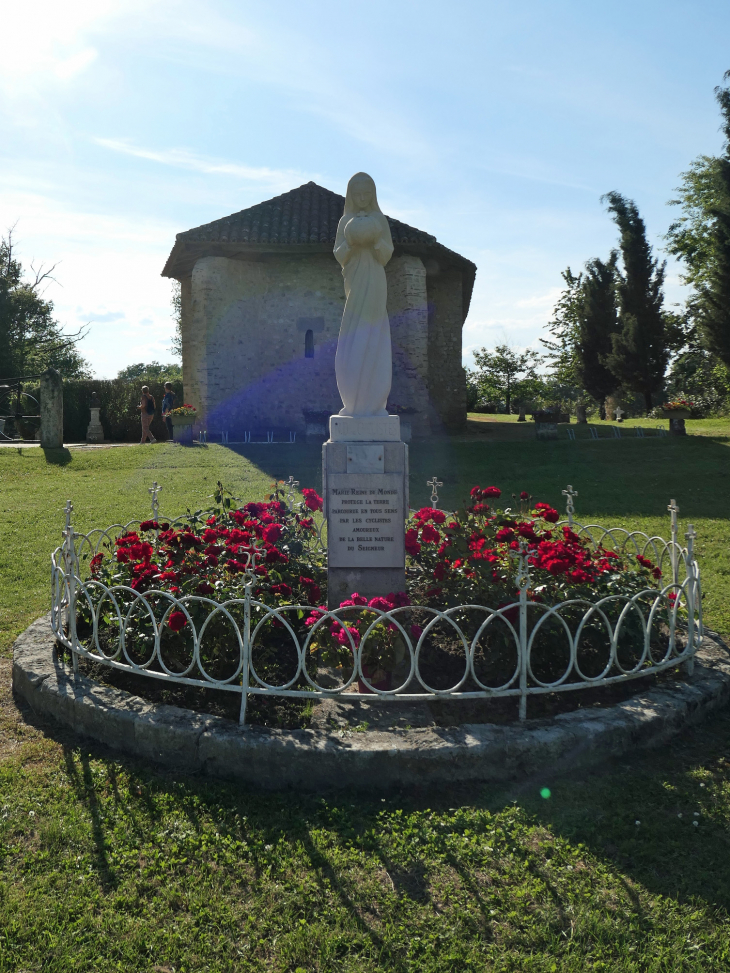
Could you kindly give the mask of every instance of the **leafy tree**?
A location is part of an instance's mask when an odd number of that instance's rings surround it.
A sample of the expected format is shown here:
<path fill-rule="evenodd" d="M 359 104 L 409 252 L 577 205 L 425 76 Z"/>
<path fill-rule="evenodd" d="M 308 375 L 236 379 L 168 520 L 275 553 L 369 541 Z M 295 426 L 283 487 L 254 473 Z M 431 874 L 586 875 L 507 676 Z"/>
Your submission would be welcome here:
<path fill-rule="evenodd" d="M 587 262 L 584 271 L 575 276 L 569 266 L 562 274 L 566 285 L 554 309 L 553 320 L 547 325 L 555 340 L 541 339 L 549 350 L 553 380 L 564 387 L 569 382 L 575 391 L 572 396 L 563 394 L 563 398 L 580 398 L 579 392 L 583 391 L 597 401 L 601 417 L 605 419 L 605 397 L 617 388 L 617 379 L 605 364 L 605 358 L 612 350 L 611 335 L 617 331 L 616 282 L 616 270 L 617 254 L 613 251 L 607 264 L 598 259 Z"/>
<path fill-rule="evenodd" d="M 536 370 L 543 357 L 533 349 L 527 349 L 521 355 L 505 344 L 496 346 L 492 353 L 484 347 L 479 351 L 473 352 L 476 365 L 476 379 L 481 393 L 480 398 L 505 400 L 506 412 L 510 414 L 513 401 L 517 403 L 522 402 L 539 394 L 542 389 L 542 381 Z"/>
<path fill-rule="evenodd" d="M 175 329 L 170 348 L 172 355 L 176 358 L 182 360 L 182 309 L 181 286 L 180 281 L 173 281 L 172 286 L 171 303 L 173 319 L 175 323 Z"/>
<path fill-rule="evenodd" d="M 545 356 L 550 367 L 550 373 L 557 383 L 568 385 L 579 384 L 577 366 L 576 351 L 580 327 L 579 322 L 583 274 L 574 275 L 569 266 L 561 275 L 566 285 L 554 307 L 552 320 L 546 326 L 554 339 L 541 338 L 541 343 L 549 350 Z"/>
<path fill-rule="evenodd" d="M 73 334 L 65 334 L 53 316 L 53 303 L 44 299 L 42 292 L 44 284 L 51 280 L 54 267 L 44 270 L 42 266 L 37 270 L 31 266 L 32 277 L 26 279 L 21 262 L 15 256 L 12 229 L 6 238 L 0 239 L 0 377 L 20 377 L 39 373 L 50 367 L 57 368 L 65 378 L 89 377 L 88 365 L 75 346 L 87 333 L 82 329 Z"/>
<path fill-rule="evenodd" d="M 608 208 L 619 228 L 623 272 L 618 272 L 617 291 L 619 312 L 618 329 L 612 336 L 612 348 L 604 360 L 607 367 L 624 387 L 643 396 L 647 411 L 652 410 L 652 395 L 661 389 L 669 358 L 668 340 L 663 302 L 663 285 L 666 265 L 653 258 L 651 248 L 646 238 L 646 230 L 635 203 L 612 191 L 602 198 L 608 201 Z"/>
<path fill-rule="evenodd" d="M 708 414 L 720 412 L 730 396 L 730 368 L 711 352 L 695 344 L 687 350 L 678 355 L 672 363 L 667 379 L 667 392 L 671 398 L 685 398 L 691 400 L 701 413 Z"/>
<path fill-rule="evenodd" d="M 169 381 L 182 380 L 182 367 L 176 363 L 161 364 L 156 361 L 148 363 L 135 363 L 119 371 L 117 375 L 118 379 L 137 382 L 142 381 L 164 382 Z"/>
<path fill-rule="evenodd" d="M 715 93 L 723 118 L 722 129 L 725 136 L 724 152 L 721 157 L 700 156 L 683 175 L 678 198 L 669 202 L 682 208 L 683 216 L 670 226 L 667 236 L 669 252 L 681 259 L 685 265 L 684 281 L 692 286 L 694 292 L 688 304 L 688 313 L 698 328 L 705 346 L 719 357 L 726 365 L 730 365 L 730 87 L 716 87 Z M 730 78 L 729 70 L 723 80 Z"/>

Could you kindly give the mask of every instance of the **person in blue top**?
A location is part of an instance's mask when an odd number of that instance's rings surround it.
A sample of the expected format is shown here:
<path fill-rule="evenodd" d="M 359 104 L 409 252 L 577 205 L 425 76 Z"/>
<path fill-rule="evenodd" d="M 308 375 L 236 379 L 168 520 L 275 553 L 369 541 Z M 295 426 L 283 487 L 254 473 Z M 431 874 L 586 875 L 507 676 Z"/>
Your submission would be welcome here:
<path fill-rule="evenodd" d="M 167 428 L 169 440 L 173 440 L 173 427 L 172 420 L 169 414 L 174 407 L 175 395 L 169 382 L 164 385 L 165 393 L 162 402 L 162 414 Z"/>

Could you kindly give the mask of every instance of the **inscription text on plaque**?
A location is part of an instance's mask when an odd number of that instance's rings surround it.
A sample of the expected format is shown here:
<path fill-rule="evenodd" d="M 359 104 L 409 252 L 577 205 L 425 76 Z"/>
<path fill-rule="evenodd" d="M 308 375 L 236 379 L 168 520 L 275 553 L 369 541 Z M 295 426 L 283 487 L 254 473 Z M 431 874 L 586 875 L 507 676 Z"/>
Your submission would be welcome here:
<path fill-rule="evenodd" d="M 328 558 L 331 567 L 402 567 L 404 563 L 404 483 L 402 474 L 346 474 L 327 475 Z"/>

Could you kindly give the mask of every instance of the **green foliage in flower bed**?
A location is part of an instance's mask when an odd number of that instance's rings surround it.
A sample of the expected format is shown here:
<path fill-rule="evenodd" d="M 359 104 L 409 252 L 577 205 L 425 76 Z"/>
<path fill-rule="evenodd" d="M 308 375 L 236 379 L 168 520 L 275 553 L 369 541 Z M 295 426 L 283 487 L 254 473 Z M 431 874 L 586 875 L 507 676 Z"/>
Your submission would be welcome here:
<path fill-rule="evenodd" d="M 534 675 L 544 682 L 557 681 L 570 665 L 571 654 L 564 623 L 574 638 L 580 629 L 578 661 L 585 676 L 600 676 L 610 665 L 610 639 L 603 617 L 616 627 L 629 597 L 648 615 L 663 573 L 643 555 L 631 556 L 590 544 L 567 526 L 556 527 L 558 510 L 523 493 L 519 512 L 489 507 L 502 493 L 497 487 L 472 487 L 469 504 L 451 514 L 427 506 L 415 512 L 406 527 L 406 547 L 409 555 L 408 590 L 368 600 L 355 592 L 340 605 L 339 618 L 324 615 L 325 563 L 312 514 L 321 511 L 322 500 L 313 489 L 303 489 L 303 500 L 289 508 L 279 485 L 266 501 L 237 505 L 219 482 L 210 507 L 190 514 L 175 526 L 144 520 L 138 531 L 125 531 L 92 558 L 86 597 L 79 598 L 77 632 L 89 650 L 94 651 L 92 607 L 99 613 L 101 653 L 117 657 L 119 633 L 123 625 L 126 657 L 137 665 L 198 678 L 204 674 L 223 682 L 238 677 L 241 661 L 240 632 L 244 631 L 244 586 L 248 580 L 253 600 L 284 612 L 267 620 L 264 608 L 254 603 L 252 625 L 263 624 L 255 639 L 252 659 L 257 675 L 270 684 L 283 685 L 298 673 L 297 640 L 306 645 L 313 677 L 319 664 L 340 669 L 343 682 L 349 677 L 359 648 L 363 670 L 381 689 L 402 684 L 411 662 L 406 641 L 419 645 L 419 664 L 433 673 L 430 683 L 443 690 L 459 684 L 466 690 L 483 688 L 470 677 L 463 683 L 466 661 L 463 639 L 451 623 L 436 620 L 426 609 L 460 608 L 451 617 L 470 644 L 475 641 L 474 673 L 478 681 L 495 688 L 507 685 L 517 672 L 516 638 L 519 558 L 523 553 L 530 570 L 528 632 L 536 631 L 531 662 Z M 626 670 L 639 664 L 645 646 L 640 612 L 632 611 L 621 623 L 617 655 Z M 651 644 L 655 662 L 666 654 L 676 594 L 671 591 L 652 623 Z M 488 613 L 461 605 L 505 609 L 498 621 L 484 628 Z M 566 602 L 560 619 L 543 619 L 541 607 Z M 192 628 L 204 634 L 195 668 Z M 585 624 L 585 610 L 603 598 L 609 600 Z M 155 658 L 155 630 L 160 631 L 160 661 Z M 402 678 L 393 675 L 404 664 Z"/>

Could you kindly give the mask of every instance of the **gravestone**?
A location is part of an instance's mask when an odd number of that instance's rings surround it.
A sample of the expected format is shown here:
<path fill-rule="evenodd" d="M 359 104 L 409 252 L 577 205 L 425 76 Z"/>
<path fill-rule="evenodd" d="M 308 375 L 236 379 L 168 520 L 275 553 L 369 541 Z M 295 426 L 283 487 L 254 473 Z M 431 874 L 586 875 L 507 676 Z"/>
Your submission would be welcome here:
<path fill-rule="evenodd" d="M 55 368 L 48 368 L 41 377 L 40 410 L 40 440 L 42 448 L 55 449 L 63 447 L 63 388 L 61 374 Z"/>
<path fill-rule="evenodd" d="M 90 405 L 91 418 L 86 435 L 86 441 L 92 443 L 100 443 L 104 441 L 104 432 L 100 421 L 99 414 L 101 403 L 97 392 L 93 391 L 91 396 Z"/>
<path fill-rule="evenodd" d="M 344 408 L 329 420 L 329 440 L 323 444 L 323 491 L 328 539 L 328 605 L 335 608 L 354 591 L 369 598 L 405 590 L 405 521 L 408 511 L 408 446 L 401 441 L 399 416 L 387 414 L 385 407 L 390 390 L 392 374 L 390 326 L 386 309 L 387 287 L 384 268 L 393 252 L 390 229 L 378 206 L 375 185 L 370 177 L 360 172 L 349 181 L 343 217 L 338 227 L 334 252 L 344 271 L 346 299 L 335 362 L 337 382 Z"/>

